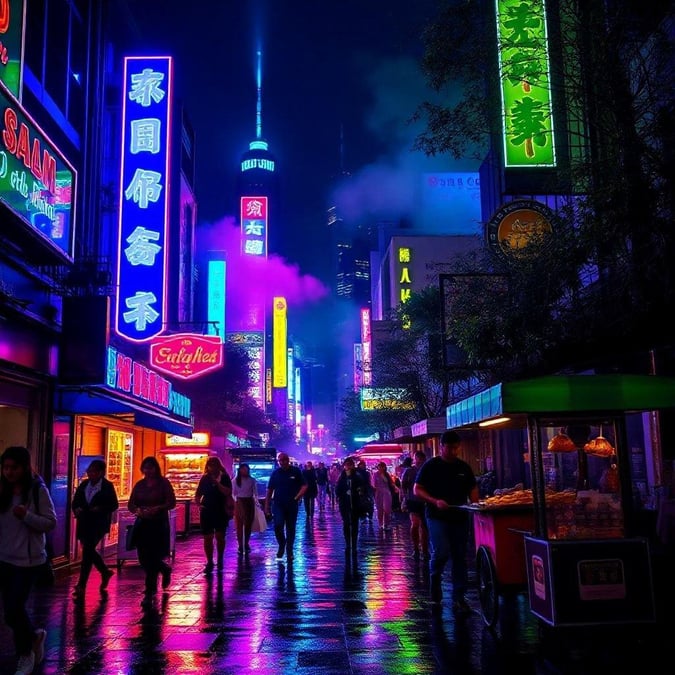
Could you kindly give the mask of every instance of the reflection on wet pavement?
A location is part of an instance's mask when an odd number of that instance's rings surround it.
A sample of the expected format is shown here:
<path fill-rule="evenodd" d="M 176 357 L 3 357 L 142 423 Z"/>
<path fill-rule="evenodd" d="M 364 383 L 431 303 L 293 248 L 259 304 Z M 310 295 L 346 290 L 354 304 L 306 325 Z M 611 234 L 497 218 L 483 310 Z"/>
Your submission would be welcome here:
<path fill-rule="evenodd" d="M 619 672 L 634 660 L 646 668 L 649 658 L 657 658 L 653 642 L 634 640 L 633 659 L 620 659 L 616 650 L 618 629 L 603 650 L 575 641 L 572 647 L 543 649 L 549 641 L 530 612 L 524 592 L 501 595 L 498 625 L 493 632 L 483 625 L 475 587 L 467 597 L 474 612 L 464 617 L 455 617 L 448 605 L 435 608 L 428 602 L 426 563 L 412 558 L 407 515 L 395 514 L 392 531 L 382 532 L 373 522 L 362 522 L 357 559 L 345 555 L 339 514 L 328 507 L 309 520 L 299 511 L 295 561 L 275 560 L 276 546 L 272 529 L 253 535 L 251 556 L 238 556 L 231 525 L 224 572 L 205 575 L 201 537 L 195 533 L 178 543 L 172 584 L 149 611 L 140 608 L 144 575 L 136 563 L 126 562 L 111 580 L 107 595 L 101 596 L 95 572 L 84 600 L 75 603 L 71 597 L 76 574 L 59 579 L 55 587 L 31 599 L 31 612 L 48 631 L 45 662 L 34 672 L 82 675 L 94 673 L 116 674 L 263 673 L 377 674 L 562 673 Z M 0 673 L 15 672 L 9 631 L 0 626 Z M 450 597 L 449 581 L 445 582 L 444 597 Z"/>

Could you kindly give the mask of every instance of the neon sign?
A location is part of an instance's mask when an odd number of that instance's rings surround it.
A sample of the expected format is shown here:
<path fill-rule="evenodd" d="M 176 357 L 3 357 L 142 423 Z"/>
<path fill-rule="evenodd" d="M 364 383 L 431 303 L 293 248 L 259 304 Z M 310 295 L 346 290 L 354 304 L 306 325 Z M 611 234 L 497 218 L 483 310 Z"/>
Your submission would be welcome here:
<path fill-rule="evenodd" d="M 261 169 L 272 172 L 275 170 L 275 164 L 274 160 L 267 159 L 261 158 L 253 158 L 241 161 L 241 171 L 243 172 L 254 169 Z"/>
<path fill-rule="evenodd" d="M 208 334 L 224 336 L 225 332 L 226 300 L 226 262 L 223 260 L 208 260 L 208 305 L 207 309 L 208 327 Z"/>
<path fill-rule="evenodd" d="M 274 297 L 273 302 L 273 386 L 276 388 L 287 388 L 287 307 L 286 299 L 282 297 Z"/>
<path fill-rule="evenodd" d="M 553 127 L 550 72 L 545 0 L 533 0 L 527 3 L 520 0 L 496 0 L 496 10 L 500 83 L 501 87 L 504 157 L 505 167 L 556 166 Z"/>
<path fill-rule="evenodd" d="M 362 384 L 368 386 L 372 384 L 372 348 L 371 325 L 371 320 L 370 309 L 363 307 L 360 311 L 361 337 L 362 351 Z"/>
<path fill-rule="evenodd" d="M 21 94 L 23 67 L 24 6 L 24 0 L 0 0 L 0 81 L 4 84 L 14 97 L 20 100 Z"/>
<path fill-rule="evenodd" d="M 169 170 L 173 66 L 172 57 L 124 57 L 124 94 L 122 110 L 122 157 L 120 175 L 120 200 L 118 234 L 118 290 L 116 304 L 116 330 L 119 335 L 136 342 L 146 342 L 164 331 L 167 298 L 165 283 L 168 254 Z"/>
<path fill-rule="evenodd" d="M 167 379 L 112 347 L 107 347 L 106 378 L 105 385 L 114 390 L 120 391 L 134 398 L 161 408 L 186 419 L 191 417 L 191 399 L 175 391 L 171 383 Z"/>
<path fill-rule="evenodd" d="M 247 255 L 266 257 L 267 253 L 268 200 L 267 196 L 261 196 L 257 197 L 241 197 L 240 215 L 242 238 L 242 254 Z"/>
<path fill-rule="evenodd" d="M 152 341 L 150 348 L 150 361 L 152 366 L 164 373 L 187 380 L 196 378 L 222 367 L 224 361 L 222 339 L 218 336 L 189 333 L 182 333 L 168 336 L 161 336 Z"/>
<path fill-rule="evenodd" d="M 40 128 L 0 86 L 0 200 L 37 233 L 71 260 L 73 256 L 74 206 L 72 199 L 76 182 L 76 171 L 57 149 Z"/>

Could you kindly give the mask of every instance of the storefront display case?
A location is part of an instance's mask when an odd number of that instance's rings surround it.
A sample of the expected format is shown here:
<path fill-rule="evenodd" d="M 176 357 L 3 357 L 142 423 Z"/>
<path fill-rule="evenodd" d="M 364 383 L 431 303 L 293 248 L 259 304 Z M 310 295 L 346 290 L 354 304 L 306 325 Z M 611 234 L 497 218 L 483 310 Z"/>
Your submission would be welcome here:
<path fill-rule="evenodd" d="M 485 622 L 494 626 L 499 605 L 497 596 L 509 581 L 527 588 L 531 613 L 552 626 L 655 622 L 655 605 L 649 542 L 638 527 L 644 472 L 635 460 L 636 453 L 644 456 L 649 432 L 650 411 L 675 407 L 675 379 L 628 375 L 582 375 L 550 377 L 498 385 L 447 408 L 448 427 L 473 429 L 499 447 L 499 435 L 520 429 L 526 445 L 522 458 L 529 471 L 530 488 L 521 485 L 499 490 L 470 508 L 474 513 L 479 596 Z"/>
<path fill-rule="evenodd" d="M 216 454 L 212 449 L 201 447 L 176 447 L 165 448 L 160 451 L 164 463 L 163 470 L 165 476 L 169 479 L 173 486 L 177 501 L 176 520 L 176 531 L 178 535 L 184 535 L 188 533 L 191 527 L 199 525 L 199 509 L 194 500 L 199 481 L 204 472 L 206 461 L 209 457 Z"/>

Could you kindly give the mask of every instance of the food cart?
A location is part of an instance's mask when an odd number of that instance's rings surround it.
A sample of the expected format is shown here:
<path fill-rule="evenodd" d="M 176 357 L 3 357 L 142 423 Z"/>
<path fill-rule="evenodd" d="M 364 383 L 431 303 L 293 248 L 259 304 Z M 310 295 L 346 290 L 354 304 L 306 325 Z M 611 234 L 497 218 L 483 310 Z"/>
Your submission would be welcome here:
<path fill-rule="evenodd" d="M 526 452 L 521 454 L 529 472 L 530 486 L 504 490 L 469 508 L 473 511 L 479 595 L 484 622 L 493 627 L 497 619 L 500 592 L 508 586 L 527 587 L 530 612 L 550 626 L 655 622 L 655 604 L 649 541 L 639 529 L 642 495 L 648 488 L 648 453 L 653 435 L 651 411 L 675 408 L 675 378 L 634 375 L 575 375 L 547 377 L 500 384 L 447 407 L 447 426 L 458 429 L 478 429 L 493 439 L 504 430 L 522 429 Z"/>

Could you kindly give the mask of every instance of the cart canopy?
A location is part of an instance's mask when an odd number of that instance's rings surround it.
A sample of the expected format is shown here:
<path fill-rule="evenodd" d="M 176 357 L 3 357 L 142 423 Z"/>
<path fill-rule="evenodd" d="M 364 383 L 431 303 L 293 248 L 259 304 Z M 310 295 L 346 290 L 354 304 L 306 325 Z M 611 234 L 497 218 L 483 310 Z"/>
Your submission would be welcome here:
<path fill-rule="evenodd" d="M 451 405 L 446 408 L 446 418 L 448 429 L 478 424 L 499 417 L 533 414 L 549 414 L 633 412 L 675 408 L 675 378 L 646 375 L 630 375 L 620 374 L 590 375 L 550 376 L 506 383 L 501 383 Z"/>

